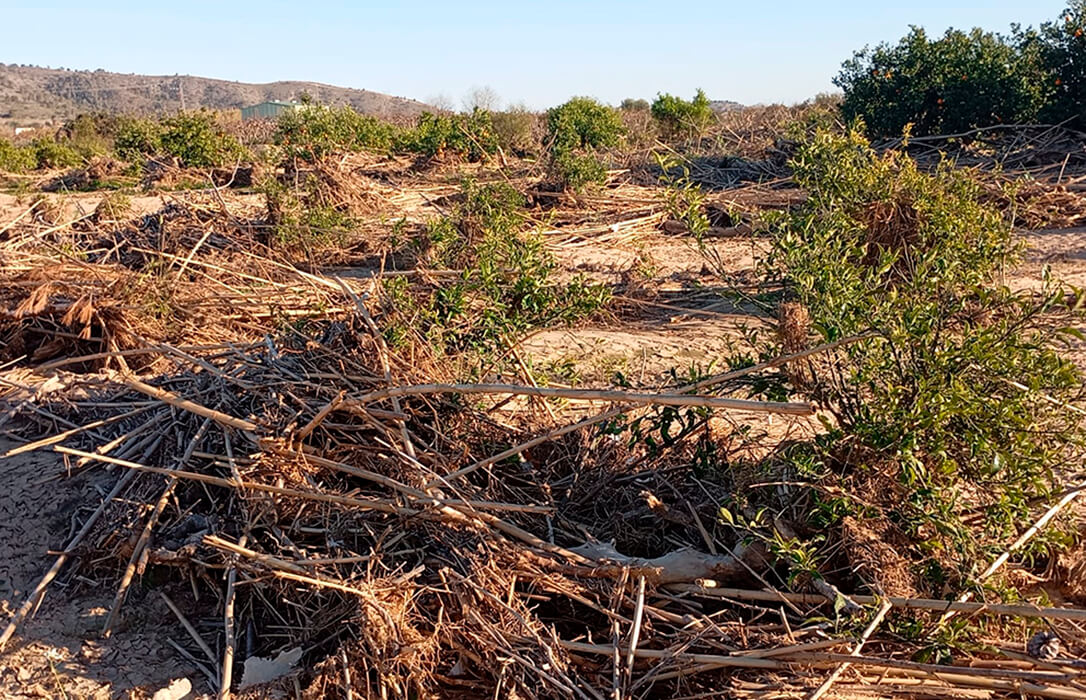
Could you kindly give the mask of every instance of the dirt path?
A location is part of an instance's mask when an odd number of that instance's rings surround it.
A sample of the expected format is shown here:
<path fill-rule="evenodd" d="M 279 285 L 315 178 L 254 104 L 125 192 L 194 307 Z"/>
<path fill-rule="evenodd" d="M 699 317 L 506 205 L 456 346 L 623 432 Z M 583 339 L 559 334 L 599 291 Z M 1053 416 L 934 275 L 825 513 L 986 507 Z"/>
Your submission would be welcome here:
<path fill-rule="evenodd" d="M 636 381 L 639 376 L 651 384 L 672 369 L 681 371 L 719 361 L 743 347 L 742 337 L 754 329 L 769 330 L 767 319 L 756 314 L 739 312 L 712 303 L 712 289 L 725 287 L 728 280 L 750 276 L 765 247 L 764 240 L 730 239 L 709 242 L 709 255 L 703 255 L 690 240 L 655 233 L 621 245 L 590 242 L 556 251 L 565 275 L 581 274 L 595 281 L 616 285 L 638 283 L 650 301 L 632 317 L 627 313 L 613 323 L 587 325 L 573 329 L 548 329 L 532 335 L 522 347 L 541 372 L 553 372 L 556 367 L 583 380 L 608 382 L 617 370 Z M 1041 291 L 1046 272 L 1054 279 L 1086 289 L 1086 228 L 1024 232 L 1027 250 L 1022 264 L 1006 275 L 1005 283 L 1013 289 Z M 1086 343 L 1073 342 L 1070 357 L 1086 369 Z M 711 310 L 706 314 L 684 311 L 677 307 Z"/>
<path fill-rule="evenodd" d="M 1078 288 L 1086 288 L 1086 227 L 1069 229 L 1029 232 L 1023 235 L 1028 247 L 1024 262 L 1008 276 L 1007 283 L 1012 289 L 1040 291 L 1044 289 L 1046 271 L 1053 279 Z M 1086 372 L 1086 342 L 1067 336 L 1068 347 L 1063 353 L 1076 363 L 1082 370 Z M 1078 324 L 1078 329 L 1086 333 L 1086 324 Z"/>
<path fill-rule="evenodd" d="M 1086 287 L 1086 227 L 1060 230 L 1048 230 L 1025 233 L 1024 238 L 1029 247 L 1024 263 L 1011 275 L 1010 284 L 1016 288 L 1041 288 L 1044 268 L 1048 267 L 1055 278 L 1078 287 Z"/>
<path fill-rule="evenodd" d="M 88 192 L 73 194 L 48 194 L 44 195 L 58 208 L 54 213 L 59 221 L 68 221 L 93 212 L 100 202 L 108 196 L 109 192 Z M 24 214 L 34 200 L 34 195 L 16 196 L 0 192 L 0 222 L 7 223 Z M 133 196 L 128 198 L 131 208 L 129 213 L 133 216 L 142 216 L 157 212 L 163 207 L 165 200 L 162 196 Z"/>

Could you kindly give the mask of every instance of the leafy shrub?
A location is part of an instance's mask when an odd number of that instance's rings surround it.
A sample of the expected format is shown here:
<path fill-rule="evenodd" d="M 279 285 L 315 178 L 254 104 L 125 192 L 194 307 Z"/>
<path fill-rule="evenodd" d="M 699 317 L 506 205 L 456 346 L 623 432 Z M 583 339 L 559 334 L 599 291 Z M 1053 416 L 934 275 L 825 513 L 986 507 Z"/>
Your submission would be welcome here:
<path fill-rule="evenodd" d="M 66 142 L 58 141 L 52 137 L 38 137 L 28 145 L 17 146 L 5 139 L 0 139 L 0 170 L 15 172 L 37 169 L 71 168 L 81 165 L 85 158 L 74 148 Z"/>
<path fill-rule="evenodd" d="M 454 115 L 424 112 L 419 117 L 414 129 L 404 134 L 400 141 L 399 145 L 402 149 L 431 157 L 443 153 L 451 140 L 455 139 L 457 131 L 454 120 Z"/>
<path fill-rule="evenodd" d="M 245 151 L 235 137 L 226 133 L 217 123 L 214 114 L 202 110 L 190 112 L 181 112 L 163 120 L 161 124 L 161 146 L 164 153 L 177 158 L 187 167 L 204 167 L 223 166 L 240 158 Z"/>
<path fill-rule="evenodd" d="M 607 180 L 607 168 L 594 154 L 569 151 L 562 151 L 554 154 L 550 166 L 550 171 L 562 188 L 580 192 L 593 185 L 604 185 Z"/>
<path fill-rule="evenodd" d="M 112 135 L 115 128 L 115 118 L 111 116 L 102 114 L 81 114 L 66 123 L 61 130 L 65 141 L 85 158 L 109 154 L 114 148 Z"/>
<path fill-rule="evenodd" d="M 69 154 L 61 154 L 53 147 L 44 147 L 42 161 L 63 163 L 59 167 L 77 164 L 98 156 L 105 156 L 113 151 L 113 132 L 115 124 L 115 117 L 103 114 L 82 114 L 65 123 L 57 132 L 52 140 L 66 151 L 72 151 L 78 155 L 78 160 L 71 158 Z"/>
<path fill-rule="evenodd" d="M 1078 129 L 1086 128 L 1086 1 L 1076 0 L 1070 4 L 1057 21 L 1043 24 L 1038 34 L 1030 35 L 1028 39 L 1036 42 L 1035 49 L 1046 72 L 1047 86 L 1050 91 L 1048 102 L 1041 111 L 1042 120 L 1052 123 L 1062 123 L 1070 118 Z"/>
<path fill-rule="evenodd" d="M 432 288 L 420 297 L 411 297 L 395 283 L 385 290 L 396 293 L 393 312 L 412 327 L 424 329 L 430 341 L 442 350 L 488 349 L 515 333 L 556 321 L 572 322 L 598 310 L 608 299 L 607 288 L 577 280 L 563 285 L 552 278 L 557 266 L 540 235 L 522 230 L 526 224 L 523 195 L 505 183 L 481 185 L 470 180 L 463 183 L 464 199 L 449 216 L 429 222 L 420 241 L 421 252 L 430 266 L 463 270 L 458 279 Z M 406 332 L 406 327 L 392 333 L 397 337 Z"/>
<path fill-rule="evenodd" d="M 921 28 L 915 28 L 895 45 L 883 44 L 873 49 L 865 48 L 844 64 L 834 83 L 844 91 L 842 114 L 848 121 L 862 116 L 872 135 L 900 135 L 907 124 L 913 123 L 914 134 L 955 133 L 999 123 L 1021 123 L 1035 120 L 1046 99 L 1048 82 L 1033 53 L 999 35 L 975 29 L 969 33 L 949 29 L 942 38 L 931 40 Z"/>
<path fill-rule="evenodd" d="M 34 154 L 30 148 L 17 146 L 7 139 L 0 138 L 0 171 L 19 172 L 35 168 L 37 164 Z"/>
<path fill-rule="evenodd" d="M 606 180 L 606 169 L 594 153 L 595 149 L 614 146 L 619 143 L 625 131 L 620 113 L 613 108 L 586 97 L 576 97 L 547 112 L 547 142 L 550 148 L 550 172 L 562 187 L 576 190 L 580 190 L 591 184 L 603 184 Z"/>
<path fill-rule="evenodd" d="M 828 341 L 873 330 L 875 337 L 848 346 L 840 362 L 825 369 L 812 390 L 838 417 L 824 455 L 824 463 L 841 468 L 864 466 L 836 456 L 858 447 L 861 458 L 898 483 L 883 505 L 892 519 L 943 566 L 957 567 L 957 582 L 966 581 L 983 541 L 999 546 L 1000 537 L 976 538 L 970 528 L 1011 535 L 1029 512 L 1032 501 L 1048 496 L 1055 485 L 1054 471 L 1083 446 L 1082 422 L 1058 402 L 1073 401 L 1082 388 L 1076 369 L 1052 350 L 1059 333 L 1036 319 L 1040 313 L 1054 310 L 1064 298 L 1056 291 L 1040 302 L 991 285 L 994 273 L 1017 255 L 1018 247 L 1000 214 L 978 203 L 978 186 L 962 172 L 944 168 L 933 174 L 921 172 L 912 160 L 894 151 L 879 156 L 855 130 L 840 136 L 821 130 L 794 159 L 795 179 L 810 195 L 802 206 L 778 219 L 771 265 L 787 282 L 795 300 L 808 310 L 812 326 Z M 977 522 L 967 526 L 955 502 L 962 491 L 982 500 Z"/>
<path fill-rule="evenodd" d="M 590 148 L 612 147 L 618 145 L 624 132 L 623 122 L 617 110 L 586 97 L 575 97 L 560 106 L 550 109 L 547 113 L 547 138 L 553 149 L 557 151 Z"/>
<path fill-rule="evenodd" d="M 162 130 L 158 122 L 148 119 L 129 117 L 121 117 L 116 126 L 114 136 L 114 149 L 118 156 L 125 160 L 136 161 L 162 152 Z"/>
<path fill-rule="evenodd" d="M 426 253 L 431 263 L 444 268 L 470 267 L 476 262 L 481 241 L 489 236 L 513 239 L 519 237 L 519 230 L 524 222 L 522 210 L 525 204 L 524 196 L 513 187 L 505 183 L 481 185 L 472 180 L 466 180 L 462 185 L 464 201 L 457 206 L 453 216 L 433 221 L 428 229 L 430 247 Z"/>
<path fill-rule="evenodd" d="M 620 104 L 619 109 L 625 111 L 650 111 L 650 105 L 647 100 L 638 98 L 625 98 Z"/>
<path fill-rule="evenodd" d="M 455 153 L 473 162 L 482 160 L 497 151 L 498 142 L 496 137 L 490 112 L 476 107 L 470 114 L 434 114 L 426 111 L 420 115 L 415 128 L 404 133 L 397 144 L 400 149 L 430 157 L 440 156 L 445 153 Z"/>
<path fill-rule="evenodd" d="M 699 133 L 705 129 L 713 120 L 714 114 L 709 101 L 703 90 L 699 89 L 692 101 L 687 101 L 666 93 L 658 95 L 651 107 L 651 115 L 665 134 L 670 136 L 687 135 Z"/>
<path fill-rule="evenodd" d="M 483 160 L 497 151 L 498 143 L 493 124 L 492 113 L 487 110 L 477 108 L 467 115 L 457 115 L 455 120 L 459 134 L 458 138 L 453 140 L 451 144 L 454 150 L 465 156 L 471 161 Z"/>
<path fill-rule="evenodd" d="M 308 160 L 316 160 L 338 151 L 356 151 L 365 149 L 386 150 L 392 147 L 397 131 L 393 125 L 371 116 L 362 115 L 347 106 L 337 108 L 314 105 L 304 105 L 299 108 L 285 112 L 278 118 L 274 139 L 276 143 L 285 147 L 288 155 Z"/>
<path fill-rule="evenodd" d="M 706 210 L 704 193 L 699 185 L 691 180 L 689 168 L 677 159 L 660 153 L 653 153 L 662 174 L 659 179 L 660 183 L 665 186 L 666 210 L 670 219 L 685 224 L 689 232 L 695 236 L 700 242 L 711 226 Z"/>
<path fill-rule="evenodd" d="M 39 169 L 58 168 L 71 168 L 81 165 L 84 160 L 83 156 L 74 148 L 68 144 L 49 137 L 43 137 L 31 141 L 30 148 L 34 158 L 35 167 Z"/>

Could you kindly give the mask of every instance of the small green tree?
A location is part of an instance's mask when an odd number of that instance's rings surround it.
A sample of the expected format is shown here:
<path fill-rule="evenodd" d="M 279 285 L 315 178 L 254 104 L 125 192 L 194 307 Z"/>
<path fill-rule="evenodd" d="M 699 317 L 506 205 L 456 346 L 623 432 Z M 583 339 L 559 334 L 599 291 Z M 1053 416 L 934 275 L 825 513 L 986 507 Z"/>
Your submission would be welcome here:
<path fill-rule="evenodd" d="M 561 105 L 549 110 L 547 114 L 547 143 L 550 149 L 550 171 L 563 187 L 579 191 L 592 184 L 603 184 L 606 180 L 607 171 L 596 155 L 596 149 L 617 146 L 626 131 L 619 111 L 587 97 L 575 97 Z"/>
<path fill-rule="evenodd" d="M 607 179 L 607 168 L 595 154 L 570 150 L 564 150 L 553 154 L 550 167 L 552 173 L 563 187 L 576 192 L 581 192 L 593 185 L 603 185 Z"/>
<path fill-rule="evenodd" d="M 847 61 L 833 82 L 844 91 L 842 113 L 846 120 L 863 119 L 872 135 L 897 136 L 911 123 L 915 135 L 963 132 L 974 128 L 1002 123 L 1021 123 L 1033 121 L 1044 103 L 1048 89 L 1043 69 L 1032 52 L 1024 51 L 1022 45 L 997 34 L 976 29 L 969 33 L 950 29 L 940 39 L 931 40 L 921 28 L 914 28 L 895 45 L 883 44 L 873 49 L 864 48 Z"/>
<path fill-rule="evenodd" d="M 444 153 L 456 153 L 472 161 L 481 161 L 497 151 L 498 143 L 490 111 L 475 107 L 470 114 L 438 114 L 423 112 L 419 117 L 415 128 L 402 132 L 395 148 L 431 157 Z"/>
<path fill-rule="evenodd" d="M 873 336 L 849 346 L 835 362 L 815 371 L 814 394 L 837 415 L 837 426 L 830 435 L 838 446 L 862 444 L 885 475 L 893 475 L 905 496 L 890 505 L 889 517 L 914 537 L 919 546 L 960 567 L 958 583 L 967 581 L 970 562 L 987 561 L 989 554 L 977 550 L 1001 538 L 976 539 L 974 527 L 1011 536 L 1035 500 L 1046 498 L 1057 484 L 1057 469 L 1080 456 L 1083 445 L 1082 419 L 1064 407 L 1081 393 L 1081 380 L 1073 364 L 1059 357 L 1053 346 L 1061 333 L 1039 317 L 1064 305 L 1064 293 L 1055 288 L 1039 302 L 1031 295 L 1017 295 L 993 283 L 999 267 L 1014 260 L 1019 248 L 1000 213 L 979 203 L 979 186 L 963 172 L 946 167 L 933 174 L 921 171 L 911 159 L 898 152 L 876 153 L 856 130 L 841 136 L 819 130 L 794 158 L 795 180 L 808 194 L 805 204 L 777 219 L 772 263 L 797 301 L 808 308 L 812 325 L 828 341 L 864 333 Z M 980 501 L 977 523 L 966 524 L 956 501 L 963 492 Z"/>
<path fill-rule="evenodd" d="M 694 98 L 689 101 L 666 93 L 658 95 L 651 107 L 652 116 L 666 136 L 692 135 L 700 133 L 712 122 L 714 114 L 709 101 L 703 90 L 698 89 Z"/>
<path fill-rule="evenodd" d="M 456 278 L 443 278 L 422 295 L 409 298 L 398 282 L 385 289 L 396 297 L 393 316 L 410 320 L 410 328 L 424 334 L 440 350 L 474 349 L 489 352 L 530 328 L 557 322 L 571 322 L 594 313 L 609 300 L 609 290 L 603 285 L 589 284 L 581 279 L 565 282 L 555 279 L 557 264 L 541 235 L 530 229 L 523 195 L 507 183 L 480 184 L 469 180 L 463 181 L 463 199 L 446 216 L 429 221 L 417 245 L 430 266 L 461 270 Z"/>
<path fill-rule="evenodd" d="M 111 133 L 114 128 L 114 119 L 106 115 L 94 115 L 82 114 L 66 123 L 61 130 L 64 140 L 84 157 L 108 154 L 113 147 Z"/>
<path fill-rule="evenodd" d="M 287 111 L 280 115 L 277 121 L 274 139 L 276 143 L 285 147 L 288 155 L 306 160 L 318 159 L 335 152 L 366 150 L 387 150 L 391 148 L 398 133 L 396 128 L 391 124 L 371 116 L 361 115 L 349 106 L 329 107 L 303 102 L 301 107 Z"/>
<path fill-rule="evenodd" d="M 1041 112 L 1042 119 L 1049 123 L 1061 123 L 1072 119 L 1072 126 L 1079 129 L 1086 129 L 1086 0 L 1074 0 L 1065 10 L 1058 21 L 1043 24 L 1039 33 L 1031 36 L 1038 37 L 1037 50 L 1047 75 L 1047 88 L 1050 92 L 1050 97 Z"/>
<path fill-rule="evenodd" d="M 32 150 L 25 147 L 19 147 L 15 145 L 10 141 L 0 137 L 0 171 L 15 172 L 20 172 L 35 168 L 37 163 Z"/>
<path fill-rule="evenodd" d="M 180 112 L 162 121 L 161 146 L 165 154 L 178 158 L 186 167 L 206 167 L 221 166 L 240 158 L 245 151 L 236 138 L 225 132 L 217 122 L 214 114 L 205 110 L 188 112 Z"/>
<path fill-rule="evenodd" d="M 38 169 L 59 168 L 72 168 L 81 165 L 84 161 L 84 157 L 74 148 L 66 143 L 58 141 L 51 137 L 41 137 L 32 141 L 30 149 L 34 156 L 35 165 Z"/>
<path fill-rule="evenodd" d="M 122 117 L 117 123 L 114 136 L 114 150 L 123 160 L 134 161 L 162 152 L 162 131 L 159 123 L 149 119 Z"/>
<path fill-rule="evenodd" d="M 555 150 L 612 147 L 618 145 L 625 130 L 620 114 L 613 108 L 586 97 L 575 97 L 560 106 L 550 109 L 547 113 L 547 133 L 548 141 Z"/>

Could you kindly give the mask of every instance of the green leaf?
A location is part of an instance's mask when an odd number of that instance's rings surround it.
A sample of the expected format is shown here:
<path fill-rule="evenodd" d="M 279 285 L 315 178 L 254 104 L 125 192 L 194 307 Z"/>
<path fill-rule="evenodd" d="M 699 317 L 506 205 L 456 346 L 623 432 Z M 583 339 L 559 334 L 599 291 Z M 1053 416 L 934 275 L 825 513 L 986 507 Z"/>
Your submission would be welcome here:
<path fill-rule="evenodd" d="M 1079 340 L 1086 341 L 1086 334 L 1081 329 L 1073 327 L 1064 327 L 1057 329 L 1057 333 L 1073 336 L 1075 338 Z"/>

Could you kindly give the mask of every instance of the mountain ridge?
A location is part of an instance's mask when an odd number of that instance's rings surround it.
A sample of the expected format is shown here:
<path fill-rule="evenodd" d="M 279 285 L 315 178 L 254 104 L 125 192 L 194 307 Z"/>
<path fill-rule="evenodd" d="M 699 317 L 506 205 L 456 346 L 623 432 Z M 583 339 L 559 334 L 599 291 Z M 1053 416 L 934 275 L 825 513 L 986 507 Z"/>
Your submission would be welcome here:
<path fill-rule="evenodd" d="M 34 126 L 59 122 L 87 112 L 158 114 L 204 107 L 217 110 L 235 109 L 265 101 L 289 101 L 307 94 L 320 103 L 334 105 L 348 104 L 363 113 L 389 118 L 412 117 L 429 108 L 427 104 L 411 99 L 362 89 L 348 88 L 307 81 L 277 81 L 269 83 L 249 83 L 185 75 L 162 76 L 117 73 L 100 70 L 75 70 L 0 63 L 0 121 L 16 126 Z"/>

